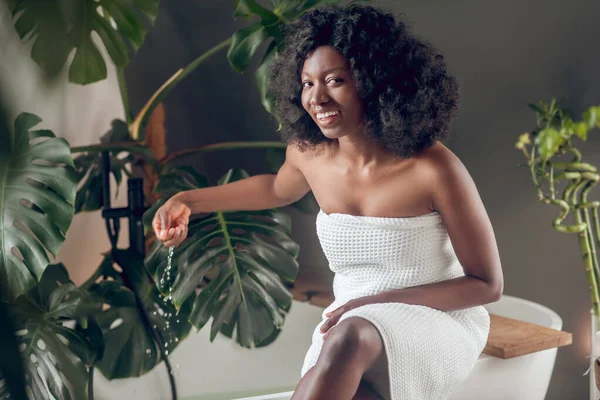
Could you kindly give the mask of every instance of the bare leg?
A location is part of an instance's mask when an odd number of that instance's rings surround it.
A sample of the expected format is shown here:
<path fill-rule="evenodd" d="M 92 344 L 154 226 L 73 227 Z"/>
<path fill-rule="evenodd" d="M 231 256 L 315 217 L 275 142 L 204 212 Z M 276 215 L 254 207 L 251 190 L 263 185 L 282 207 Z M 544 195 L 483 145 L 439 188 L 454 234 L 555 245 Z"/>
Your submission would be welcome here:
<path fill-rule="evenodd" d="M 291 400 L 352 400 L 358 394 L 363 397 L 356 398 L 362 400 L 369 400 L 374 397 L 364 397 L 366 389 L 361 389 L 361 393 L 357 393 L 364 373 L 384 351 L 384 346 L 378 331 L 369 321 L 361 318 L 351 317 L 337 324 L 332 330 L 325 341 L 321 352 L 315 366 L 308 371 L 300 381 L 293 395 Z"/>

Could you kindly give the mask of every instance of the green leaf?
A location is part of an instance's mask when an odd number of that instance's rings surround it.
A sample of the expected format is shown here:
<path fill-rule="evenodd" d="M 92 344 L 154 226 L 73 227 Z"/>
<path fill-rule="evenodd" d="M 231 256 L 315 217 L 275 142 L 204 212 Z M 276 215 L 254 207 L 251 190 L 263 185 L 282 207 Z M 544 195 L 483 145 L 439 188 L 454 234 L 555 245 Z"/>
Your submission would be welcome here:
<path fill-rule="evenodd" d="M 70 53 L 75 49 L 75 55 L 70 67 L 69 75 L 71 83 L 88 84 L 105 79 L 107 75 L 105 62 L 96 46 L 91 39 L 93 31 L 97 32 L 105 46 L 112 61 L 120 69 L 129 63 L 129 57 L 124 39 L 130 43 L 136 51 L 142 44 L 146 34 L 146 29 L 134 10 L 139 11 L 153 23 L 157 15 L 159 0 L 133 0 L 133 7 L 130 1 L 118 0 L 89 0 L 67 1 L 31 0 L 11 0 L 10 8 L 13 16 L 16 31 L 22 39 L 33 41 L 32 57 L 48 75 L 55 76 L 62 70 Z M 117 28 L 112 27 L 110 20 L 115 20 Z"/>
<path fill-rule="evenodd" d="M 205 177 L 195 171 L 192 167 L 186 166 L 180 166 L 172 169 L 160 177 L 159 181 L 153 192 L 170 195 L 181 191 L 207 187 L 209 186 L 208 181 Z"/>
<path fill-rule="evenodd" d="M 232 41 L 227 54 L 227 57 L 232 67 L 238 72 L 243 72 L 246 68 L 258 48 L 268 37 L 267 31 L 263 25 L 259 23 L 244 28 L 236 32 L 232 37 Z"/>
<path fill-rule="evenodd" d="M 107 68 L 100 52 L 91 40 L 91 37 L 87 37 L 82 40 L 76 53 L 69 71 L 69 76 L 70 82 L 83 85 L 94 82 L 100 81 L 106 79 L 107 75 Z"/>
<path fill-rule="evenodd" d="M 557 130 L 550 128 L 546 128 L 539 132 L 538 136 L 536 136 L 535 142 L 538 147 L 540 155 L 545 159 L 549 159 L 551 157 L 556 153 L 561 145 L 565 142 L 565 138 L 561 136 Z"/>
<path fill-rule="evenodd" d="M 65 326 L 65 322 L 75 321 L 97 307 L 89 298 L 86 293 L 77 289 L 69 279 L 63 265 L 51 265 L 45 270 L 39 285 L 17 299 L 11 310 L 17 326 L 16 334 L 26 371 L 25 375 L 27 386 L 35 398 L 53 398 L 61 400 L 82 399 L 86 396 L 85 391 L 88 375 L 86 364 L 94 363 L 97 353 L 96 349 L 83 332 Z M 5 398 L 4 388 L 0 387 L 0 398 Z M 65 282 L 62 276 L 67 277 Z"/>
<path fill-rule="evenodd" d="M 268 94 L 267 90 L 269 83 L 269 76 L 270 68 L 277 54 L 276 47 L 277 49 L 277 41 L 272 41 L 267 50 L 260 65 L 256 71 L 255 76 L 256 81 L 261 97 L 261 101 L 266 111 L 272 114 L 273 108 L 274 107 L 273 100 Z"/>
<path fill-rule="evenodd" d="M 247 17 L 255 15 L 259 16 L 264 24 L 271 24 L 277 21 L 277 16 L 267 9 L 263 7 L 254 0 L 236 0 L 236 6 L 234 14 L 234 17 L 242 16 Z"/>
<path fill-rule="evenodd" d="M 134 292 L 126 286 L 122 277 L 110 271 L 110 275 L 115 276 L 112 280 L 104 280 L 93 285 L 90 290 L 94 298 L 111 307 L 98 312 L 96 319 L 101 329 L 105 347 L 104 356 L 97 364 L 99 370 L 109 379 L 114 379 L 140 376 L 149 371 L 162 360 L 159 345 L 152 334 L 153 330 L 159 332 L 165 340 L 167 353 L 170 354 L 188 334 L 191 328 L 188 319 L 195 297 L 193 296 L 178 310 L 158 291 L 147 274 L 141 257 L 133 252 L 118 250 L 116 254 L 119 264 L 126 273 L 130 283 L 139 295 L 149 321 L 148 325 L 138 309 Z M 113 264 L 112 259 L 108 258 L 104 263 L 104 269 Z"/>
<path fill-rule="evenodd" d="M 545 114 L 543 110 L 538 106 L 534 104 L 528 104 L 528 107 L 537 113 L 539 113 L 541 115 Z"/>
<path fill-rule="evenodd" d="M 588 131 L 588 127 L 586 123 L 584 122 L 577 122 L 579 123 L 575 123 L 573 129 L 575 134 L 584 141 L 588 140 L 587 139 Z"/>
<path fill-rule="evenodd" d="M 4 283 L 6 289 L 5 298 L 11 301 L 33 287 L 41 277 L 49 261 L 47 251 L 55 257 L 64 241 L 66 232 L 72 220 L 76 186 L 75 175 L 71 167 L 73 163 L 68 143 L 63 139 L 56 138 L 52 132 L 45 130 L 30 130 L 42 120 L 33 114 L 23 113 L 17 117 L 15 124 L 14 137 L 2 137 L 0 142 L 9 144 L 8 148 L 0 153 L 0 282 Z M 0 132 L 3 136 L 12 134 L 8 132 Z"/>
<path fill-rule="evenodd" d="M 299 247 L 291 238 L 291 220 L 287 214 L 274 210 L 257 211 L 216 212 L 190 222 L 188 238 L 174 252 L 171 270 L 166 269 L 167 249 L 158 241 L 153 244 L 145 261 L 146 266 L 163 293 L 171 295 L 175 306 L 179 307 L 195 295 L 197 289 L 201 288 L 190 316 L 190 322 L 200 330 L 212 317 L 211 340 L 220 332 L 233 334 L 234 326 L 238 326 L 237 343 L 247 347 L 260 346 L 280 329 L 285 314 L 291 303 L 291 295 L 283 282 L 294 282 L 298 269 L 297 258 Z M 219 186 L 249 177 L 245 171 L 232 169 L 219 180 Z M 256 321 L 246 321 L 253 315 L 258 316 Z"/>
<path fill-rule="evenodd" d="M 109 55 L 117 68 L 123 68 L 130 62 L 130 58 L 127 47 L 121 38 L 119 33 L 113 30 L 109 22 L 102 18 L 97 18 L 92 20 L 92 29 L 97 32 L 105 46 Z"/>
<path fill-rule="evenodd" d="M 158 14 L 159 10 L 159 0 L 134 0 L 134 5 L 154 24 Z"/>
<path fill-rule="evenodd" d="M 593 128 L 597 125 L 598 121 L 598 115 L 597 108 L 595 107 L 590 107 L 589 109 L 584 112 L 582 116 L 584 121 L 587 125 L 588 129 L 592 129 Z"/>

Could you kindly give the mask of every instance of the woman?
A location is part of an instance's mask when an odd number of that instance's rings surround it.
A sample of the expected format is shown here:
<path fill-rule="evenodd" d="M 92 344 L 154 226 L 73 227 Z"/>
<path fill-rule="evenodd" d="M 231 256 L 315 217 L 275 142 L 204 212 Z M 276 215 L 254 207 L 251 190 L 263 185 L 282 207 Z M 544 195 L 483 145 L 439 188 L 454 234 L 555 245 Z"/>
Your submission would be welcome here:
<path fill-rule="evenodd" d="M 439 141 L 446 138 L 457 108 L 458 84 L 446 71 L 444 58 L 427 43 L 415 38 L 402 22 L 387 13 L 369 6 L 352 5 L 348 7 L 330 6 L 309 11 L 286 26 L 284 48 L 272 67 L 271 88 L 283 138 L 288 142 L 286 160 L 276 175 L 259 175 L 222 186 L 178 193 L 157 211 L 153 224 L 158 239 L 168 246 L 176 246 L 186 238 L 189 214 L 204 212 L 266 209 L 292 204 L 311 189 L 321 208 L 317 220 L 317 234 L 334 273 L 334 301 L 323 313 L 323 321 L 316 327 L 293 399 L 368 399 L 437 400 L 446 398 L 470 373 L 487 340 L 490 317 L 481 305 L 498 300 L 503 290 L 503 275 L 492 227 L 473 181 L 462 162 Z"/>

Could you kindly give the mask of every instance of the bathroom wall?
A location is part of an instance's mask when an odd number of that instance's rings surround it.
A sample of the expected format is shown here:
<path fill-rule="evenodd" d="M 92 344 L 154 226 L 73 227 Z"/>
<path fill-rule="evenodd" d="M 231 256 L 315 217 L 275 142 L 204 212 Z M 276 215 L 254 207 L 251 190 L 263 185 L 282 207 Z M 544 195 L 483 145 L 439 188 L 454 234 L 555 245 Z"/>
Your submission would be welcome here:
<path fill-rule="evenodd" d="M 456 1 L 379 0 L 372 3 L 406 14 L 416 32 L 433 43 L 445 53 L 450 68 L 462 85 L 461 113 L 453 127 L 453 137 L 447 144 L 462 160 L 474 178 L 495 229 L 505 274 L 505 293 L 536 301 L 557 311 L 564 320 L 564 329 L 573 333 L 573 345 L 560 349 L 547 400 L 586 398 L 587 394 L 587 368 L 589 293 L 575 236 L 555 232 L 550 225 L 557 211 L 538 202 L 527 171 L 515 166 L 523 161 L 513 145 L 518 135 L 533 128 L 536 120 L 525 104 L 554 96 L 563 97 L 579 114 L 586 105 L 600 104 L 600 80 L 596 77 L 600 56 L 597 49 L 599 3 L 594 0 L 573 1 L 567 6 L 560 0 Z M 222 51 L 201 67 L 170 95 L 166 102 L 169 151 L 221 141 L 246 140 L 277 140 L 274 121 L 262 110 L 252 74 L 254 63 L 244 75 L 233 72 Z M 84 87 L 66 84 L 65 76 L 51 87 L 43 85 L 28 57 L 29 46 L 19 43 L 4 8 L 0 5 L 0 89 L 8 95 L 12 116 L 24 109 L 44 118 L 44 125 L 77 146 L 95 141 L 107 130 L 112 119 L 123 115 L 112 69 L 108 81 Z M 273 386 L 287 385 L 293 377 L 291 363 L 302 362 L 296 350 L 291 357 L 286 351 L 306 347 L 310 341 L 306 334 L 316 322 L 319 311 L 303 304 L 295 304 L 280 342 L 273 347 L 248 353 L 223 339 L 211 344 L 205 331 L 192 335 L 173 358 L 186 367 L 178 372 L 183 395 L 252 388 L 261 377 L 273 376 Z M 234 1 L 182 0 L 175 2 L 163 1 L 157 25 L 126 72 L 131 99 L 136 111 L 170 75 L 247 23 L 243 20 L 232 20 Z M 76 282 L 84 281 L 109 245 L 98 213 L 76 216 L 59 259 L 65 262 Z M 327 282 L 331 277 L 314 232 L 314 216 L 292 211 L 294 236 L 301 246 L 300 261 L 303 274 L 320 274 Z M 262 152 L 257 151 L 218 153 L 188 159 L 214 182 L 231 167 L 245 168 L 251 175 L 265 170 Z M 116 393 L 126 393 L 132 398 L 148 398 L 148 392 L 167 399 L 163 370 L 158 369 L 142 381 L 98 383 L 98 391 L 113 399 Z M 593 134 L 583 151 L 585 159 L 597 164 L 600 159 L 600 138 Z M 226 365 L 243 362 L 248 364 L 247 376 L 228 376 Z M 599 198 L 597 189 L 590 197 Z M 121 237 L 121 247 L 128 243 Z"/>

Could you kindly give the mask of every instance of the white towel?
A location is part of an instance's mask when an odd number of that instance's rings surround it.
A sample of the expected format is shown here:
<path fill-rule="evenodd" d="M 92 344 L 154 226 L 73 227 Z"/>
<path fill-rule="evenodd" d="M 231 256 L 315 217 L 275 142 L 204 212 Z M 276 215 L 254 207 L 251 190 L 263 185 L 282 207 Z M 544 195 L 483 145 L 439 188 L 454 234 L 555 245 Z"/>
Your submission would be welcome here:
<path fill-rule="evenodd" d="M 335 301 L 323 311 L 323 320 L 314 330 L 311 346 L 307 352 L 302 370 L 302 376 L 316 363 L 323 344 L 320 328 L 326 319 L 325 314 L 353 299 L 395 289 L 400 289 L 465 276 L 438 212 L 417 217 L 397 218 L 359 216 L 337 213 L 327 214 L 320 210 L 316 222 L 317 234 L 331 270 L 335 273 L 333 285 Z M 489 313 L 481 306 L 450 312 L 445 312 L 424 306 L 395 303 L 380 303 L 359 307 L 344 314 L 340 321 L 350 317 L 361 317 L 371 322 L 380 332 L 387 353 L 391 400 L 444 400 L 471 372 L 487 341 L 489 330 Z"/>

